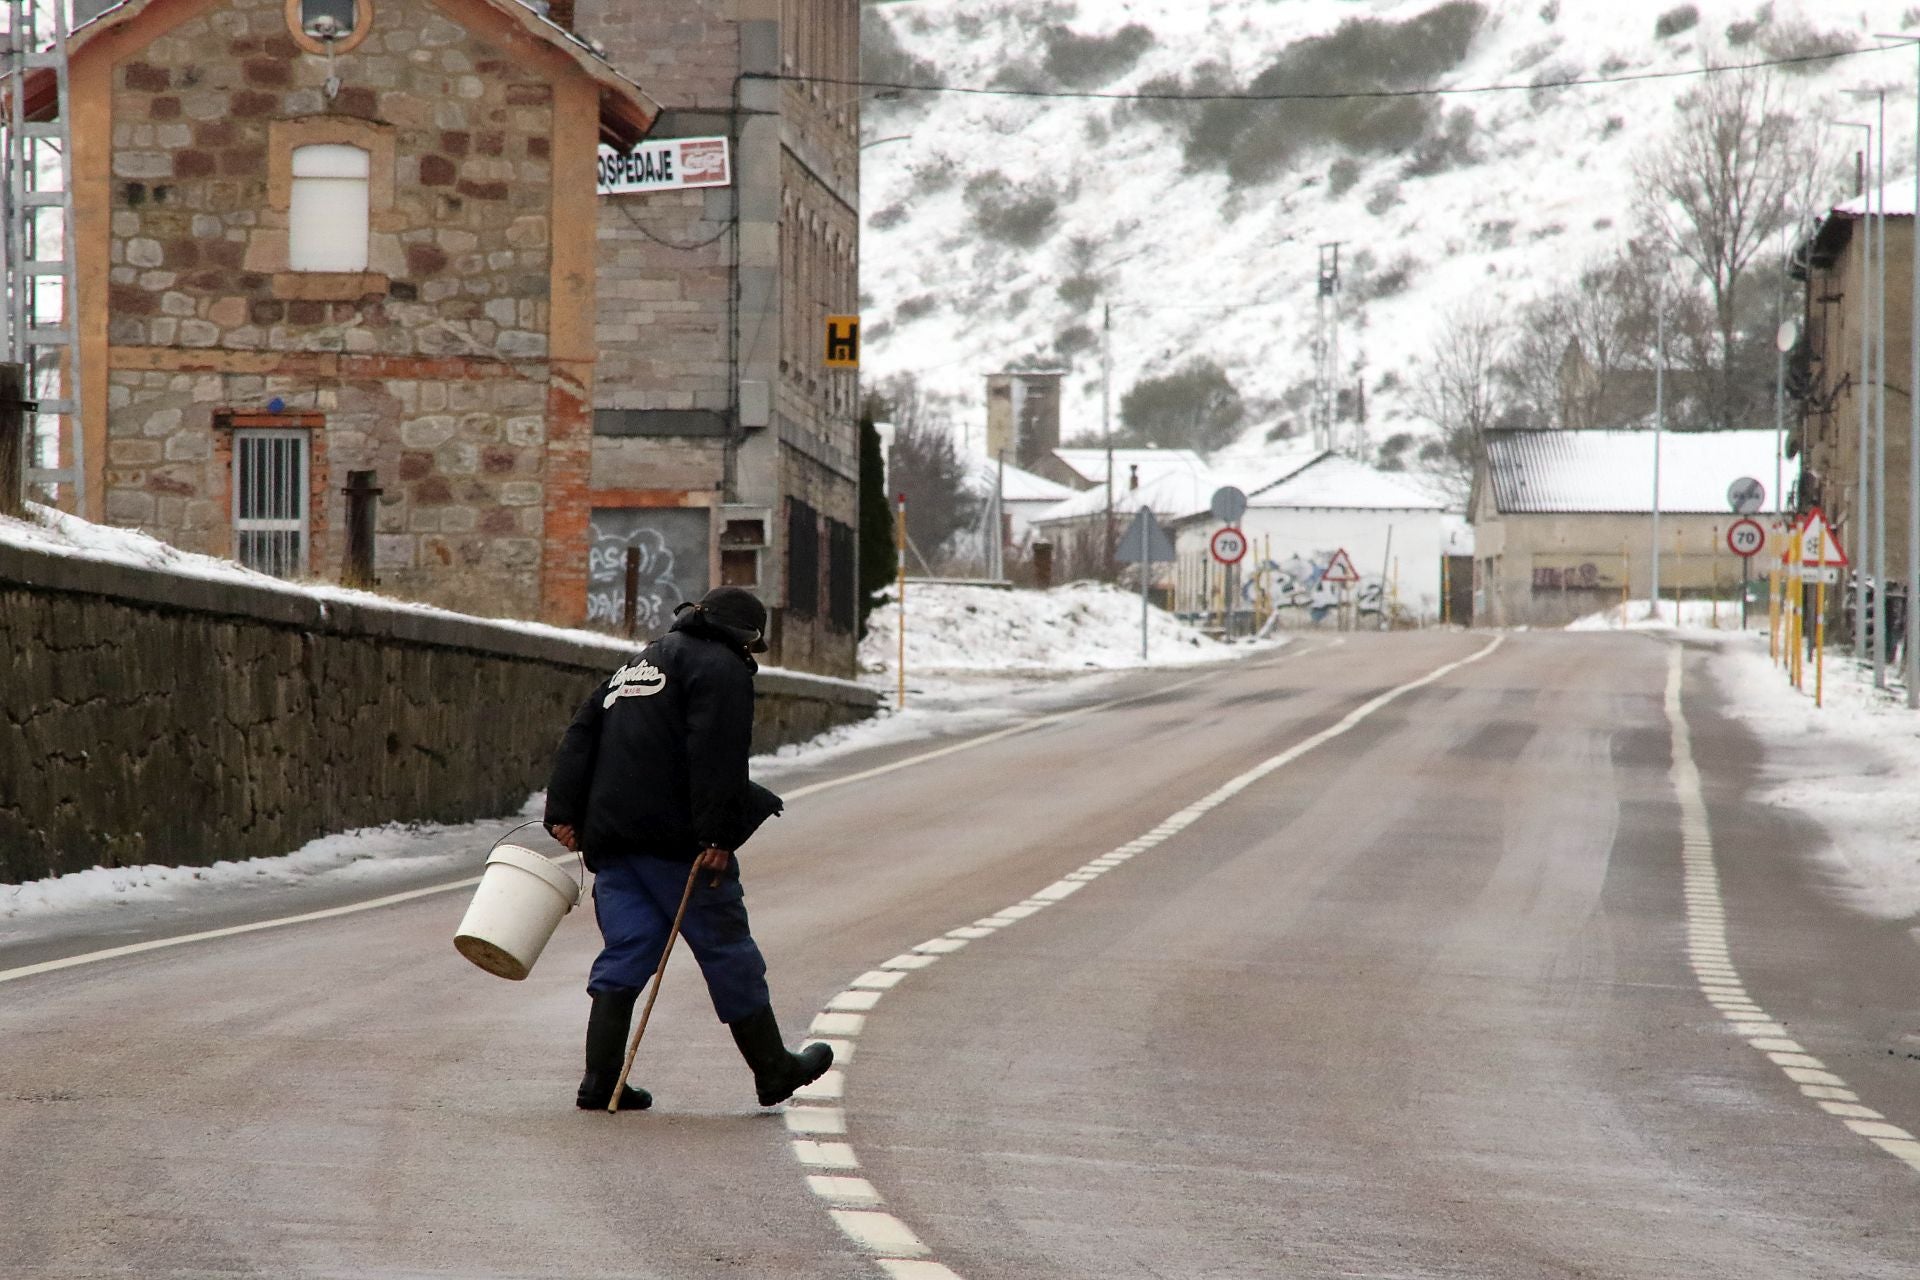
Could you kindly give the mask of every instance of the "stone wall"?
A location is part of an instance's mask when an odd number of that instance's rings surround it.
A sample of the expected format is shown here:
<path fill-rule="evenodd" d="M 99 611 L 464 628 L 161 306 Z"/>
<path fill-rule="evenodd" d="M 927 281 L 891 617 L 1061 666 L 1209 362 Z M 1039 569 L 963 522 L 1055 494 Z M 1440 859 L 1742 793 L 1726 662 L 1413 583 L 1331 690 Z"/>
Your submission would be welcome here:
<path fill-rule="evenodd" d="M 207 865 L 217 860 L 284 854 L 327 832 L 392 821 L 464 821 L 513 813 L 544 781 L 558 736 L 580 701 L 628 652 L 619 641 L 554 637 L 467 618 L 181 576 L 0 545 L 0 643 L 13 658 L 0 703 L 0 884 L 105 865 Z M 760 676 L 756 749 L 766 750 L 872 714 L 877 696 L 846 682 L 769 671 Z"/>

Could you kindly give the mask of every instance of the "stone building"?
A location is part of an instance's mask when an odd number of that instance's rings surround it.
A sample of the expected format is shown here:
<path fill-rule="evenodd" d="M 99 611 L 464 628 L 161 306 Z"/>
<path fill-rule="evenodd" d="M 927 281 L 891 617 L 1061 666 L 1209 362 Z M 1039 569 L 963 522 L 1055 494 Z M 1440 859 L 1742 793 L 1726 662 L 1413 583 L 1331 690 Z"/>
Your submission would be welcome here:
<path fill-rule="evenodd" d="M 754 587 L 772 607 L 772 657 L 785 666 L 844 674 L 854 669 L 858 486 L 857 373 L 824 366 L 826 319 L 857 310 L 859 68 L 857 0 L 686 0 L 672 5 L 580 0 L 556 7 L 623 72 L 644 84 L 663 109 L 649 140 L 719 137 L 731 143 L 732 181 L 724 187 L 602 196 L 599 218 L 598 365 L 590 489 L 597 617 L 614 614 L 625 597 L 620 567 L 629 546 L 642 550 L 642 618 L 657 626 L 673 601 L 720 582 Z"/>
<path fill-rule="evenodd" d="M 1860 415 L 1863 399 L 1873 412 L 1874 378 L 1862 375 L 1862 332 L 1875 331 L 1864 304 L 1867 290 L 1861 276 L 1865 197 L 1836 206 L 1821 222 L 1797 265 L 1806 284 L 1802 340 L 1792 357 L 1791 387 L 1798 405 L 1794 434 L 1802 467 L 1802 507 L 1820 505 L 1860 565 L 1867 549 L 1855 533 L 1859 511 Z M 1885 443 L 1886 542 L 1892 582 L 1906 579 L 1910 356 L 1915 194 L 1910 180 L 1886 188 L 1887 242 L 1886 350 L 1887 424 Z"/>
<path fill-rule="evenodd" d="M 1473 617 L 1476 624 L 1556 626 L 1629 602 L 1645 605 L 1653 588 L 1655 433 L 1648 430 L 1543 430 L 1490 430 L 1478 460 L 1467 512 L 1474 529 Z M 1774 514 L 1775 476 L 1782 471 L 1774 430 L 1660 432 L 1659 570 L 1661 598 L 1737 600 L 1743 565 L 1724 540 L 1734 518 L 1726 494 L 1735 480 L 1759 479 L 1768 497 L 1756 519 L 1769 528 L 1770 546 L 1780 547 Z M 1749 567 L 1763 581 L 1771 564 L 1764 552 Z"/>
<path fill-rule="evenodd" d="M 349 470 L 374 469 L 382 486 L 375 567 L 383 589 L 471 611 L 577 622 L 585 616 L 595 343 L 596 146 L 631 146 L 654 122 L 655 104 L 576 37 L 517 0 L 125 0 L 81 26 L 70 43 L 77 290 L 90 517 L 150 530 L 187 549 L 236 556 L 277 573 L 336 577 L 344 548 L 342 481 Z"/>

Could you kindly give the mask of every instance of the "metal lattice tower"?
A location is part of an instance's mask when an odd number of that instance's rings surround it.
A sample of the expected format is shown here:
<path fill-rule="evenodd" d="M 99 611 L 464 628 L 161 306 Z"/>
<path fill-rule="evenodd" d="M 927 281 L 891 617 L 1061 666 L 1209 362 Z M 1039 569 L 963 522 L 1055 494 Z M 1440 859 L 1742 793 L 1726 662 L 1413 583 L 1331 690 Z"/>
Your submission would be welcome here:
<path fill-rule="evenodd" d="M 74 308 L 71 106 L 67 52 L 72 0 L 6 0 L 7 28 L 0 35 L 0 81 L 6 96 L 0 189 L 0 222 L 4 222 L 4 293 L 0 295 L 0 329 L 6 358 L 26 369 L 30 450 L 23 473 L 29 496 L 51 496 L 70 511 L 85 512 L 85 471 L 80 414 L 81 375 Z"/>
<path fill-rule="evenodd" d="M 1340 294 L 1339 252 L 1342 241 L 1320 246 L 1316 303 L 1316 325 L 1313 346 L 1315 361 L 1313 419 L 1313 436 L 1316 449 L 1330 450 L 1338 447 Z"/>

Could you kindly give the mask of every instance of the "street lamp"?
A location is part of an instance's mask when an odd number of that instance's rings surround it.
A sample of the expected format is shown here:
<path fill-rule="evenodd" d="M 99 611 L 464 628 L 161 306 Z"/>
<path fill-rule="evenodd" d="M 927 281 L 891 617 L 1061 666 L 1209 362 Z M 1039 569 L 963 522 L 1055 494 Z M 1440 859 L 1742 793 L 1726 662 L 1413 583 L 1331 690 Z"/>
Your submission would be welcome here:
<path fill-rule="evenodd" d="M 1865 385 L 1871 362 L 1868 340 L 1869 264 L 1872 257 L 1871 221 L 1865 217 L 1867 194 L 1862 180 L 1859 195 L 1863 203 L 1862 227 L 1867 233 L 1862 239 L 1863 252 L 1859 258 L 1859 296 L 1861 300 L 1861 378 L 1854 392 L 1858 408 L 1857 483 L 1854 508 L 1858 518 L 1850 520 L 1849 537 L 1855 541 L 1855 554 L 1861 562 L 1856 571 L 1859 585 L 1855 592 L 1854 610 L 1855 660 L 1864 661 L 1867 655 L 1867 585 L 1871 563 L 1867 531 L 1870 519 L 1870 488 L 1869 465 L 1870 431 Z M 1861 154 L 1862 171 L 1873 146 L 1873 125 L 1865 123 L 1829 121 L 1833 127 L 1864 130 L 1866 136 Z M 1783 405 L 1777 409 L 1783 417 Z M 1783 370 L 1785 358 L 1780 357 Z"/>

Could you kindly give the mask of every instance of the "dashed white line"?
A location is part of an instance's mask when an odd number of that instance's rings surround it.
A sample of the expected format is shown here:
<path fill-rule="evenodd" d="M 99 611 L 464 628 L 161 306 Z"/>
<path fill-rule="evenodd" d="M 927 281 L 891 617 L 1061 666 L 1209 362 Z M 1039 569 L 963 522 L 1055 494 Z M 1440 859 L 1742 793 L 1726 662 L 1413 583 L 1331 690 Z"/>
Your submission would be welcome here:
<path fill-rule="evenodd" d="M 1466 658 L 1440 666 L 1425 676 L 1376 696 L 1334 724 L 1239 775 L 1159 823 L 1147 833 L 1105 853 L 1013 905 L 917 945 L 854 978 L 847 988 L 831 997 L 810 1025 L 813 1035 L 835 1045 L 838 1065 L 794 1096 L 804 1102 L 838 1102 L 846 1089 L 840 1046 L 849 1049 L 865 1027 L 865 1012 L 906 976 L 1070 897 L 1128 860 L 1161 844 L 1268 774 L 1346 732 L 1389 703 L 1493 652 L 1502 642 L 1497 638 Z M 926 1256 L 930 1251 L 908 1225 L 884 1210 L 884 1197 L 864 1178 L 833 1174 L 808 1173 L 808 1187 L 827 1204 L 834 1222 L 894 1280 L 962 1280 L 953 1270 Z M 797 1136 L 791 1141 L 797 1160 L 810 1169 L 858 1169 L 858 1160 L 850 1143 L 821 1141 L 818 1134 L 845 1134 L 845 1112 L 837 1107 L 805 1106 L 788 1109 L 788 1129 Z"/>
<path fill-rule="evenodd" d="M 1744 1037 L 1824 1112 L 1892 1156 L 1920 1172 L 1920 1140 L 1861 1103 L 1844 1078 L 1831 1071 L 1821 1059 L 1809 1053 L 1749 995 L 1734 966 L 1726 934 L 1726 919 L 1701 779 L 1691 748 L 1691 734 L 1682 709 L 1683 650 L 1677 643 L 1670 648 L 1665 704 L 1672 740 L 1671 778 L 1681 812 L 1682 857 L 1689 960 L 1702 994 L 1736 1033 Z"/>

